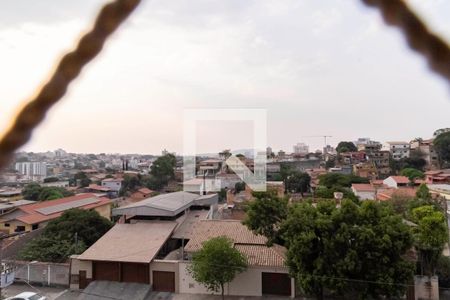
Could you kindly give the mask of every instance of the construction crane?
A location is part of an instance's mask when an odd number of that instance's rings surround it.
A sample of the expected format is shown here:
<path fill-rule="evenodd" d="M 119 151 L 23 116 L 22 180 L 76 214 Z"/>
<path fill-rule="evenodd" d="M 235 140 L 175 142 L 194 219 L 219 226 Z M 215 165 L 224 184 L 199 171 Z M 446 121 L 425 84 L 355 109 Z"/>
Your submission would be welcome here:
<path fill-rule="evenodd" d="M 302 136 L 302 138 L 315 137 L 320 137 L 324 138 L 324 146 L 325 148 L 328 144 L 327 143 L 327 138 L 331 138 L 333 136 L 327 135 L 314 135 L 310 136 Z"/>

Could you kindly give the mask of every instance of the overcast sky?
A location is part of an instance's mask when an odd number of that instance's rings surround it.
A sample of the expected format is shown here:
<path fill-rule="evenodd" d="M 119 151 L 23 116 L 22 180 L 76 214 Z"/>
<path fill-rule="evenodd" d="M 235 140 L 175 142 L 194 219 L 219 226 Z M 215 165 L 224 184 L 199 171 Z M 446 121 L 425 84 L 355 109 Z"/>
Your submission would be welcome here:
<path fill-rule="evenodd" d="M 450 126 L 450 91 L 444 80 L 429 71 L 423 58 L 410 51 L 398 30 L 384 25 L 378 11 L 364 6 L 357 0 L 150 0 L 146 0 L 111 39 L 102 53 L 83 72 L 60 103 L 52 109 L 24 150 L 41 151 L 63 148 L 72 152 L 160 153 L 162 148 L 181 153 L 183 110 L 189 108 L 267 108 L 268 144 L 274 149 L 292 151 L 292 144 L 305 141 L 313 150 L 323 146 L 323 139 L 304 136 L 331 135 L 330 143 L 334 145 L 341 140 L 354 140 L 360 136 L 382 141 L 430 137 L 435 129 Z M 3 2 L 0 12 L 0 130 L 6 129 L 12 116 L 51 72 L 58 57 L 72 48 L 80 34 L 87 30 L 104 1 L 96 0 L 63 1 L 59 0 L 16 0 Z M 251 148 L 253 130 L 251 122 L 199 122 L 198 151 L 213 152 L 225 148 Z M 410 0 L 410 4 L 435 32 L 450 41 L 450 0 Z"/>

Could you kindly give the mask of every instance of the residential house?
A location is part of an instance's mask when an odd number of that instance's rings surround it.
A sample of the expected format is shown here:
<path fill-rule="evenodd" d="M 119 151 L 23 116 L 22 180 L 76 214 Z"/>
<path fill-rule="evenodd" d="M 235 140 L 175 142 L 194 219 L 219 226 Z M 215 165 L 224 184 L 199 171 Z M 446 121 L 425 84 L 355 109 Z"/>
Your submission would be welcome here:
<path fill-rule="evenodd" d="M 121 178 L 106 178 L 101 181 L 101 186 L 104 187 L 108 188 L 112 191 L 119 192 L 122 186 L 123 179 Z"/>
<path fill-rule="evenodd" d="M 376 198 L 376 188 L 370 184 L 359 184 L 353 183 L 351 187 L 352 192 L 360 199 L 363 200 L 375 200 Z"/>
<path fill-rule="evenodd" d="M 288 270 L 285 264 L 286 256 L 286 248 L 276 245 L 269 247 L 266 244 L 267 240 L 264 236 L 256 235 L 239 221 L 233 220 L 205 220 L 199 222 L 194 231 L 193 236 L 186 245 L 184 249 L 187 255 L 187 260 L 180 262 L 179 274 L 180 278 L 179 282 L 180 284 L 179 289 L 180 293 L 199 294 L 211 294 L 204 286 L 194 280 L 187 269 L 190 264 L 190 259 L 195 252 L 200 250 L 204 242 L 212 238 L 222 236 L 229 238 L 232 242 L 234 247 L 246 257 L 249 265 L 247 270 L 237 275 L 235 279 L 225 286 L 225 295 L 246 296 L 295 296 L 295 288 L 294 279 L 290 278 Z"/>
<path fill-rule="evenodd" d="M 450 169 L 445 169 L 447 170 L 439 170 L 429 171 L 425 172 L 425 179 L 426 183 L 433 184 L 450 184 Z"/>
<path fill-rule="evenodd" d="M 414 198 L 416 194 L 417 189 L 413 187 L 401 187 L 399 188 L 381 188 L 377 190 L 376 199 L 379 201 L 386 201 L 391 199 L 394 197 L 399 197 Z"/>
<path fill-rule="evenodd" d="M 155 291 L 177 292 L 178 266 L 177 261 L 166 261 L 161 270 L 156 263 L 152 264 L 157 258 L 162 258 L 159 253 L 177 226 L 177 222 L 161 221 L 143 221 L 130 224 L 117 224 L 104 235 L 95 243 L 79 256 L 71 256 L 71 275 L 70 288 L 75 289 L 83 289 L 92 281 L 107 281 L 131 283 L 143 283 L 151 285 Z"/>
<path fill-rule="evenodd" d="M 410 143 L 410 147 L 411 151 L 418 151 L 419 153 L 426 162 L 426 164 L 425 168 L 429 170 L 434 170 L 438 168 L 439 164 L 439 160 L 438 155 L 434 147 L 433 143 L 433 139 L 429 139 L 427 140 L 415 140 Z"/>
<path fill-rule="evenodd" d="M 136 200 L 140 200 L 148 198 L 155 194 L 156 192 L 150 189 L 146 188 L 140 188 L 131 195 L 131 199 L 132 198 Z"/>
<path fill-rule="evenodd" d="M 114 216 L 122 216 L 121 221 L 81 255 L 72 257 L 71 270 L 72 280 L 70 284 L 72 288 L 84 288 L 90 281 L 97 280 L 144 283 L 151 285 L 153 291 L 179 292 L 179 261 L 183 256 L 183 247 L 193 236 L 193 231 L 199 222 L 213 217 L 217 208 L 218 194 L 200 195 L 184 192 L 176 192 L 156 196 L 122 207 L 113 210 Z"/>
<path fill-rule="evenodd" d="M 376 167 L 374 163 L 372 162 L 360 162 L 360 163 L 353 165 L 353 171 L 354 175 L 358 176 L 372 180 L 376 179 L 378 176 L 378 172 Z"/>
<path fill-rule="evenodd" d="M 407 142 L 402 142 L 396 141 L 394 142 L 387 142 L 391 155 L 394 160 L 399 160 L 403 158 L 408 158 L 410 154 L 410 144 Z"/>
<path fill-rule="evenodd" d="M 169 193 L 147 198 L 135 203 L 117 208 L 113 209 L 112 216 L 126 216 L 126 220 L 135 219 L 133 220 L 142 219 L 146 220 L 151 219 L 157 219 L 174 220 L 176 219 L 190 210 L 197 209 L 201 210 L 204 209 L 209 210 L 211 218 L 217 209 L 218 198 L 217 194 L 200 195 L 183 191 Z"/>
<path fill-rule="evenodd" d="M 2 215 L 21 206 L 30 204 L 35 203 L 35 201 L 27 200 L 18 200 L 14 201 L 1 201 L 0 204 L 0 215 Z"/>
<path fill-rule="evenodd" d="M 383 180 L 383 184 L 387 186 L 388 187 L 394 188 L 405 187 L 410 183 L 410 180 L 405 176 L 391 176 Z"/>
<path fill-rule="evenodd" d="M 0 216 L 0 231 L 8 233 L 31 231 L 45 226 L 50 221 L 62 215 L 62 213 L 69 209 L 74 208 L 97 211 L 100 215 L 110 220 L 111 212 L 111 200 L 103 197 L 97 197 L 96 195 L 87 193 L 59 199 L 46 201 L 20 206 Z"/>
<path fill-rule="evenodd" d="M 390 152 L 388 151 L 384 151 L 379 150 L 375 151 L 372 151 L 368 153 L 367 152 L 368 161 L 372 162 L 375 166 L 377 170 L 377 174 L 378 178 L 385 178 L 389 175 L 391 171 L 389 163 L 390 156 Z"/>

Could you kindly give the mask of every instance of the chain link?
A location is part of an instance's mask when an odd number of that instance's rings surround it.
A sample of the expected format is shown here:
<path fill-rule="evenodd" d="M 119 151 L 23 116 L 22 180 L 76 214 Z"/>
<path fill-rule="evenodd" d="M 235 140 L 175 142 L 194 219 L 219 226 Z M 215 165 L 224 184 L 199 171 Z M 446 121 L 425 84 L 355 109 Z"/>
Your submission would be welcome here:
<path fill-rule="evenodd" d="M 34 98 L 23 107 L 16 117 L 12 125 L 6 132 L 0 141 L 0 170 L 6 166 L 11 160 L 16 150 L 22 146 L 30 139 L 33 130 L 45 117 L 48 110 L 63 97 L 71 81 L 75 79 L 79 74 L 84 66 L 92 60 L 102 49 L 106 40 L 139 4 L 141 0 L 117 0 L 104 6 L 98 15 L 92 30 L 81 38 L 75 50 L 65 55 L 60 61 L 56 69 L 50 79 L 41 89 Z"/>
<path fill-rule="evenodd" d="M 48 83 L 44 85 L 35 98 L 28 103 L 18 114 L 9 130 L 5 134 L 0 141 L 0 169 L 4 168 L 13 157 L 15 151 L 25 144 L 30 138 L 33 130 L 44 118 L 48 110 L 63 97 L 71 81 L 76 78 L 84 66 L 100 52 L 106 40 L 138 5 L 141 0 L 118 0 L 104 6 L 97 17 L 94 27 L 91 31 L 81 38 L 75 51 L 66 54 L 61 60 L 56 70 Z M 399 27 L 402 31 L 411 49 L 425 56 L 431 69 L 445 78 L 450 82 L 450 50 L 447 44 L 437 36 L 431 33 L 426 26 L 408 7 L 402 0 L 360 0 L 370 6 L 375 6 L 379 8 L 387 24 Z"/>
<path fill-rule="evenodd" d="M 443 77 L 450 83 L 450 49 L 447 43 L 434 34 L 429 31 L 427 27 L 411 10 L 403 0 L 363 0 L 361 1 L 370 6 L 374 6 L 379 8 L 385 21 L 388 25 L 396 26 L 400 28 L 407 41 L 408 44 L 411 49 L 423 55 L 426 59 L 431 69 Z"/>

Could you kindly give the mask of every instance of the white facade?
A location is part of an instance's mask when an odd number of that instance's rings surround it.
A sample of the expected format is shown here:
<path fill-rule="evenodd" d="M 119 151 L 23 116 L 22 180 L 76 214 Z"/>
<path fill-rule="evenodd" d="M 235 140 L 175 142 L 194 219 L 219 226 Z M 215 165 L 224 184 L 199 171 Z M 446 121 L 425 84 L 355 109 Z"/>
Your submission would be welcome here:
<path fill-rule="evenodd" d="M 247 296 L 253 296 L 262 297 L 262 272 L 288 274 L 288 268 L 272 267 L 263 267 L 249 266 L 245 272 L 236 275 L 233 281 L 225 285 L 224 290 L 224 295 Z M 187 266 L 191 263 L 187 262 L 179 262 L 179 274 L 180 278 L 179 283 L 179 292 L 189 294 L 211 294 L 212 292 L 208 290 L 201 284 L 194 280 L 187 270 Z M 295 296 L 295 287 L 294 280 L 291 278 L 291 297 Z M 213 294 L 220 294 L 220 290 L 219 292 Z"/>
<path fill-rule="evenodd" d="M 103 187 L 106 187 L 113 191 L 119 192 L 122 186 L 122 179 L 114 179 L 108 178 L 110 179 L 106 179 L 101 182 Z"/>
<path fill-rule="evenodd" d="M 42 178 L 46 177 L 47 175 L 47 164 L 44 162 L 17 162 L 15 165 L 15 170 L 17 170 L 20 174 L 24 175 L 25 179 Z"/>
<path fill-rule="evenodd" d="M 403 158 L 408 158 L 410 154 L 410 144 L 407 142 L 388 142 L 389 150 L 394 160 L 399 160 Z"/>
<path fill-rule="evenodd" d="M 293 146 L 293 153 L 296 154 L 308 154 L 309 152 L 309 146 L 304 143 L 297 143 L 297 144 Z"/>

